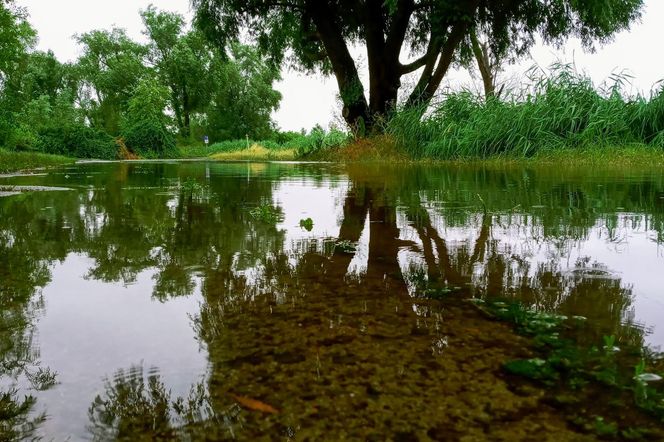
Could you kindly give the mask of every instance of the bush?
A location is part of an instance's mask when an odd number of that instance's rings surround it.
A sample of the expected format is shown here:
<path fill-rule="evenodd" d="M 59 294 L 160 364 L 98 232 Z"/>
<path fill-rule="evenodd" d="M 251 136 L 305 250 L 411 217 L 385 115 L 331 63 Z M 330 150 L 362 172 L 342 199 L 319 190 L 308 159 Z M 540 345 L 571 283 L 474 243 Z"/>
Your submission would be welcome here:
<path fill-rule="evenodd" d="M 115 141 L 112 137 L 105 133 L 89 127 L 81 125 L 76 125 L 72 126 L 63 126 L 48 128 L 39 133 L 37 137 L 36 146 L 37 150 L 47 153 L 82 158 L 109 159 L 116 159 L 117 155 L 117 147 Z"/>
<path fill-rule="evenodd" d="M 345 144 L 349 141 L 349 137 L 346 133 L 334 128 L 327 132 L 319 126 L 317 126 L 312 129 L 308 135 L 301 135 L 286 144 L 287 147 L 294 148 L 296 149 L 297 155 L 299 157 L 307 155 L 322 149 L 339 147 Z"/>
<path fill-rule="evenodd" d="M 149 157 L 160 156 L 175 155 L 176 147 L 176 142 L 175 138 L 162 123 L 156 120 L 146 120 L 132 123 L 123 131 L 122 135 L 126 145 L 131 151 L 140 155 Z"/>

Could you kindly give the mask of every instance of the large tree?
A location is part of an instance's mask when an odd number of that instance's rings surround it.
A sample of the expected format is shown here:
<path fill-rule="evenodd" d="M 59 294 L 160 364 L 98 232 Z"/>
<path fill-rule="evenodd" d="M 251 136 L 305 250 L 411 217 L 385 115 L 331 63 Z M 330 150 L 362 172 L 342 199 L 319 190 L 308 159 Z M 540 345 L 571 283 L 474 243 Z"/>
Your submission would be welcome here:
<path fill-rule="evenodd" d="M 135 42 L 128 37 L 124 29 L 114 28 L 110 30 L 96 30 L 77 36 L 77 41 L 82 46 L 83 52 L 77 63 L 77 67 L 81 80 L 80 102 L 93 126 L 104 130 L 112 135 L 118 135 L 120 128 L 121 115 L 127 107 L 134 90 L 143 78 L 152 74 L 150 69 L 145 62 L 148 49 L 144 46 Z"/>
<path fill-rule="evenodd" d="M 0 80 L 3 80 L 5 76 L 11 72 L 29 48 L 33 46 L 36 41 L 36 33 L 27 20 L 27 14 L 26 10 L 15 6 L 13 1 L 9 0 L 0 0 Z"/>
<path fill-rule="evenodd" d="M 212 94 L 210 69 L 213 63 L 214 52 L 199 32 L 186 30 L 184 17 L 176 13 L 160 11 L 151 5 L 145 10 L 141 12 L 146 34 L 150 40 L 149 47 L 149 58 L 163 84 L 168 86 L 170 93 L 170 106 L 175 116 L 174 120 L 182 137 L 189 137 L 192 114 L 204 111 L 208 105 Z"/>
<path fill-rule="evenodd" d="M 402 76 L 418 71 L 418 79 L 405 102 L 408 106 L 429 104 L 454 60 L 459 45 L 477 28 L 487 29 L 490 45 L 497 54 L 507 47 L 525 48 L 532 44 L 536 35 L 541 35 L 545 42 L 560 43 L 565 37 L 578 36 L 588 48 L 596 41 L 605 41 L 618 31 L 626 28 L 639 16 L 644 0 L 310 0 L 192 0 L 199 26 L 223 48 L 230 41 L 246 34 L 254 38 L 275 63 L 281 63 L 289 53 L 297 65 L 308 70 L 318 68 L 335 75 L 343 105 L 343 116 L 353 129 L 372 128 L 377 119 L 383 117 L 396 105 Z M 358 71 L 358 66 L 351 54 L 350 47 L 356 43 L 366 46 L 369 75 L 368 101 Z M 401 58 L 404 54 L 413 56 L 405 63 Z"/>

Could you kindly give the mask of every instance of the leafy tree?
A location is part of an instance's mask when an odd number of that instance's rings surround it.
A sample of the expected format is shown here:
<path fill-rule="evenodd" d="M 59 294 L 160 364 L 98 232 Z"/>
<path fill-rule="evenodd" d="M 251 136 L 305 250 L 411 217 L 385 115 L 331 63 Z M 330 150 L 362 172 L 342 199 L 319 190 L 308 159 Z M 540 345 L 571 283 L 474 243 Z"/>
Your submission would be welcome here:
<path fill-rule="evenodd" d="M 272 111 L 278 108 L 281 98 L 281 94 L 272 88 L 274 81 L 279 79 L 279 71 L 272 66 L 266 63 L 255 48 L 236 44 L 231 48 L 232 58 L 227 61 L 217 59 L 213 65 L 212 74 L 216 89 L 211 106 L 207 114 L 207 128 L 210 135 L 214 140 L 238 139 L 249 137 L 253 139 L 267 139 L 274 133 L 274 126 L 271 119 Z"/>
<path fill-rule="evenodd" d="M 114 28 L 110 31 L 102 30 L 95 30 L 76 37 L 78 41 L 83 47 L 83 54 L 78 61 L 77 69 L 81 79 L 80 103 L 92 125 L 114 135 L 119 133 L 122 112 L 126 110 L 133 91 L 143 77 L 150 75 L 150 69 L 144 64 L 147 53 L 146 47 L 131 40 L 123 29 Z"/>
<path fill-rule="evenodd" d="M 279 71 L 273 65 L 267 64 L 256 50 L 239 44 L 232 44 L 228 54 L 221 54 L 217 48 L 210 44 L 198 30 L 186 31 L 184 18 L 176 13 L 164 12 L 151 6 L 141 13 L 146 29 L 145 33 L 150 39 L 149 58 L 156 71 L 161 82 L 170 89 L 169 105 L 175 117 L 175 122 L 181 137 L 190 137 L 192 118 L 215 140 L 250 137 L 257 138 L 267 138 L 273 131 L 271 113 L 278 106 L 281 96 L 272 86 L 275 80 L 279 80 Z"/>
<path fill-rule="evenodd" d="M 22 149 L 35 148 L 39 134 L 46 129 L 56 126 L 83 124 L 81 113 L 74 105 L 77 82 L 70 65 L 60 63 L 52 52 L 41 52 L 37 51 L 24 54 L 7 77 L 3 85 L 1 100 L 6 122 L 10 125 L 2 142 L 5 146 Z"/>
<path fill-rule="evenodd" d="M 7 93 L 7 82 L 10 75 L 14 73 L 28 51 L 34 44 L 36 40 L 36 33 L 27 21 L 27 14 L 25 10 L 17 7 L 10 1 L 0 1 L 0 146 L 10 145 L 15 133 L 15 123 L 12 111 L 15 103 Z"/>
<path fill-rule="evenodd" d="M 335 75 L 343 105 L 343 115 L 350 126 L 361 132 L 363 127 L 371 129 L 378 118 L 385 116 L 396 103 L 403 76 L 418 71 L 419 78 L 406 101 L 408 106 L 429 104 L 453 61 L 461 42 L 476 28 L 488 29 L 489 44 L 497 54 L 509 47 L 523 49 L 531 45 L 538 33 L 546 42 L 559 43 L 568 36 L 578 36 L 588 48 L 596 41 L 605 41 L 618 31 L 626 28 L 639 16 L 644 0 L 471 0 L 462 2 L 450 0 L 192 0 L 198 25 L 221 47 L 247 33 L 257 41 L 264 52 L 270 54 L 275 63 L 280 64 L 289 52 L 297 65 L 308 70 L 318 68 Z M 359 77 L 357 65 L 350 53 L 349 46 L 360 42 L 366 46 L 369 75 L 369 101 Z M 409 50 L 417 56 L 411 62 L 400 62 L 400 54 Z"/>
<path fill-rule="evenodd" d="M 169 121 L 164 112 L 167 104 L 169 92 L 167 88 L 161 84 L 155 78 L 145 77 L 136 87 L 128 104 L 128 109 L 124 117 L 123 129 L 122 133 L 125 139 L 126 144 L 132 151 L 147 154 L 163 154 L 175 147 L 175 140 L 167 127 Z"/>
<path fill-rule="evenodd" d="M 33 46 L 36 41 L 36 32 L 27 21 L 27 13 L 25 9 L 16 7 L 12 1 L 0 1 L 0 81 L 12 70 L 29 48 Z"/>
<path fill-rule="evenodd" d="M 181 136 L 188 137 L 190 133 L 191 118 L 193 113 L 204 111 L 210 101 L 210 96 L 213 91 L 212 82 L 209 71 L 213 61 L 213 52 L 201 34 L 193 31 L 185 32 L 185 22 L 183 17 L 175 13 L 159 11 L 153 6 L 149 6 L 141 15 L 146 29 L 145 34 L 150 38 L 149 51 L 149 58 L 156 70 L 162 83 L 170 88 L 170 95 L 169 104 L 175 116 L 175 121 Z"/>

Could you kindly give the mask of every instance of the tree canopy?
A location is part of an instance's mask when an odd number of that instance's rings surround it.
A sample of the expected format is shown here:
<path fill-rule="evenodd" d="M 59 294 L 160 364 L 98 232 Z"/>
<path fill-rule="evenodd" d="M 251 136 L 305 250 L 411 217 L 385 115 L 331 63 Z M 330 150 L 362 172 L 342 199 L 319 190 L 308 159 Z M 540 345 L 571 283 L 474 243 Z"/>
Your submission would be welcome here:
<path fill-rule="evenodd" d="M 184 144 L 208 134 L 213 142 L 236 138 L 268 138 L 273 135 L 272 111 L 278 107 L 281 96 L 272 86 L 279 77 L 279 69 L 266 61 L 255 49 L 238 44 L 230 45 L 225 55 L 199 31 L 189 26 L 181 15 L 159 10 L 152 6 L 141 12 L 147 43 L 135 41 L 121 28 L 94 30 L 75 36 L 81 48 L 81 56 L 72 63 L 61 63 L 52 52 L 34 51 L 36 33 L 29 24 L 26 11 L 0 0 L 0 147 L 100 158 L 115 158 L 118 148 L 113 138 L 122 136 L 131 152 L 149 155 L 168 155 L 178 134 Z"/>
<path fill-rule="evenodd" d="M 462 2 L 453 0 L 192 0 L 198 25 L 221 48 L 245 35 L 250 36 L 275 64 L 280 64 L 288 58 L 298 66 L 307 70 L 318 69 L 335 75 L 343 105 L 343 115 L 349 125 L 357 130 L 373 127 L 378 118 L 385 116 L 397 103 L 402 76 L 417 72 L 417 82 L 403 102 L 408 105 L 427 105 L 433 97 L 454 60 L 461 43 L 478 27 L 487 34 L 492 52 L 502 53 L 508 50 L 523 51 L 532 45 L 538 34 L 547 43 L 559 44 L 568 37 L 578 36 L 586 47 L 609 40 L 615 33 L 626 28 L 640 16 L 644 0 L 467 0 Z M 351 47 L 354 43 L 366 46 L 369 75 L 368 101 L 358 73 L 358 65 L 351 55 Z M 402 61 L 402 56 L 411 56 L 410 61 Z"/>

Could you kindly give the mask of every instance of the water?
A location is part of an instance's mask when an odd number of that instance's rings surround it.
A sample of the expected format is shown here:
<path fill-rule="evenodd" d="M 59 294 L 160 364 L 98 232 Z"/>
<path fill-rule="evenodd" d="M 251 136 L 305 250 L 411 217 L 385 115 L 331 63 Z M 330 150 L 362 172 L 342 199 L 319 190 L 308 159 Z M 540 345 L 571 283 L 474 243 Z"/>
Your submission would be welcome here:
<path fill-rule="evenodd" d="M 0 199 L 0 392 L 16 392 L 4 399 L 19 409 L 0 428 L 11 437 L 42 436 L 49 440 L 123 439 L 251 439 L 260 436 L 276 439 L 431 439 L 469 437 L 473 440 L 517 440 L 529 434 L 556 434 L 557 440 L 593 440 L 593 435 L 570 424 L 569 413 L 542 400 L 542 388 L 504 375 L 503 362 L 534 355 L 529 340 L 514 333 L 510 325 L 489 320 L 465 300 L 498 297 L 518 300 L 535 309 L 588 318 L 575 340 L 590 345 L 612 335 L 619 346 L 645 347 L 654 353 L 664 342 L 664 175 L 660 172 L 629 173 L 606 170 L 404 166 L 261 163 L 147 162 L 82 164 L 39 175 L 0 178 L 6 196 Z M 426 287 L 447 287 L 455 293 L 444 301 L 426 299 Z"/>

